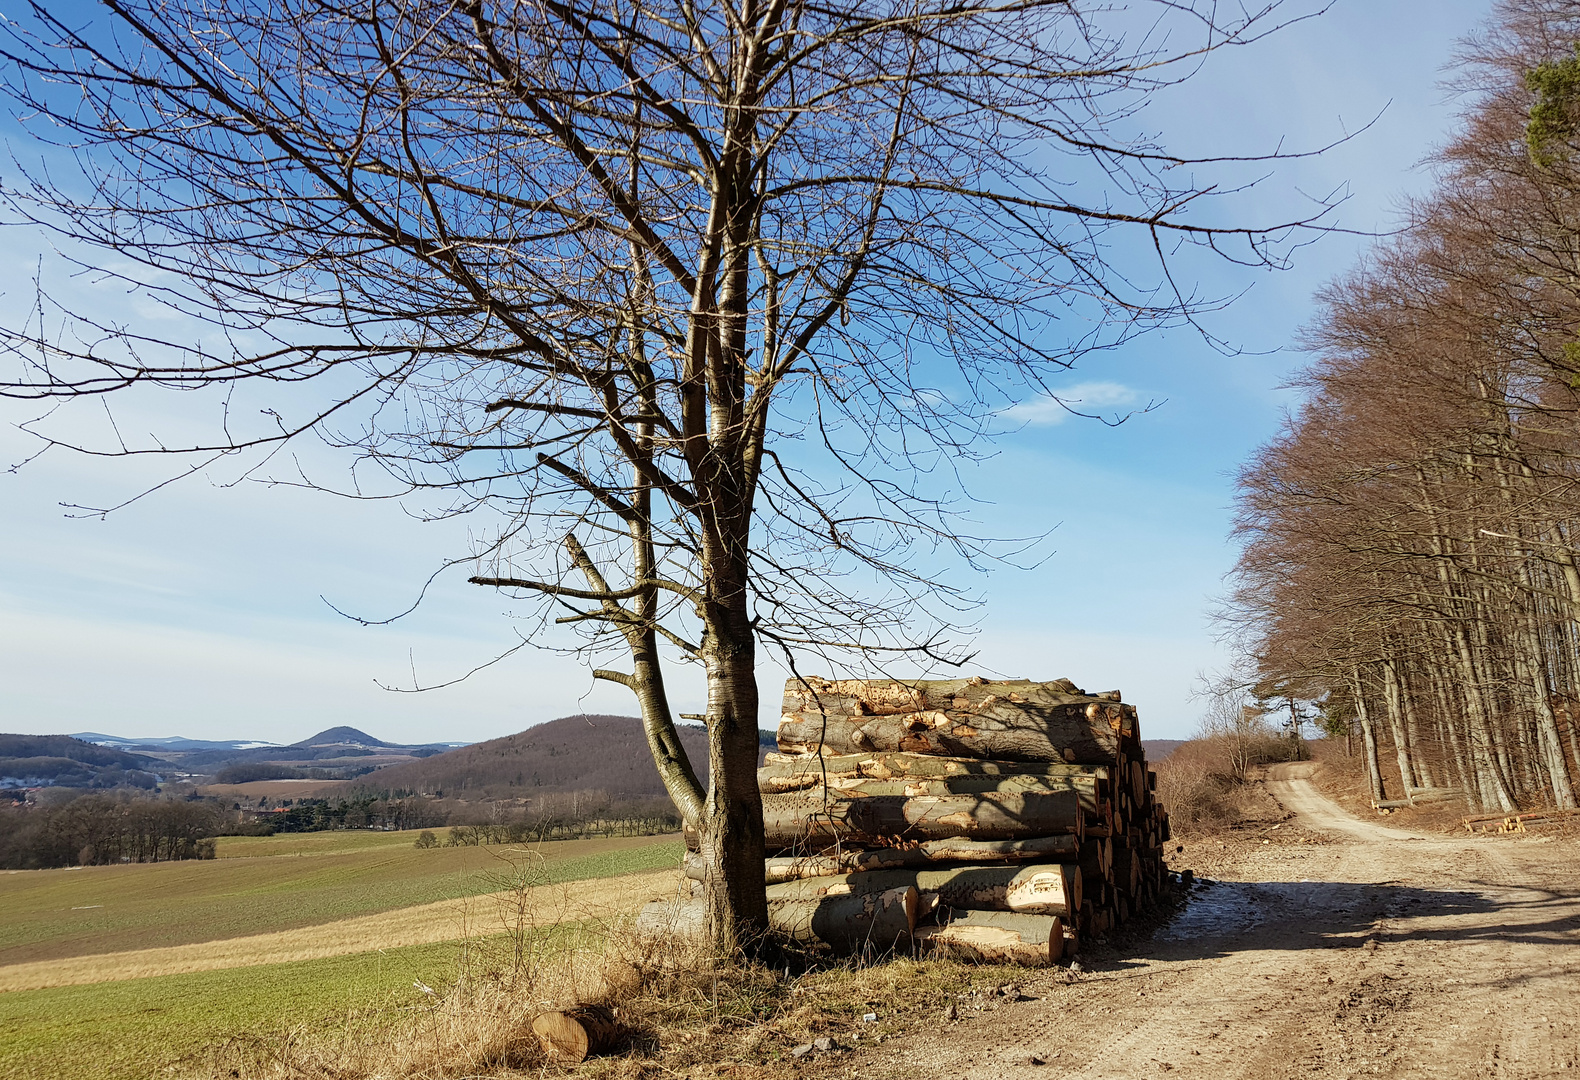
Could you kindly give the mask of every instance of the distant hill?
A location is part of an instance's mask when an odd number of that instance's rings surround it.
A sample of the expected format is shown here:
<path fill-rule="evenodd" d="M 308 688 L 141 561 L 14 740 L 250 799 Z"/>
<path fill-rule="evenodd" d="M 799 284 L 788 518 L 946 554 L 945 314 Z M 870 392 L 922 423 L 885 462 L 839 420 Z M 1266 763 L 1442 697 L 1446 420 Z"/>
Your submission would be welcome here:
<path fill-rule="evenodd" d="M 88 731 L 74 738 L 106 748 L 141 752 L 156 760 L 163 773 L 173 777 L 199 777 L 226 774 L 226 782 L 294 776 L 341 777 L 369 772 L 381 767 L 436 755 L 465 744 L 455 742 L 411 745 L 389 743 L 351 726 L 336 726 L 287 746 L 254 740 L 198 740 L 175 737 L 136 739 Z"/>
<path fill-rule="evenodd" d="M 543 723 L 516 734 L 457 749 L 418 761 L 389 766 L 352 782 L 352 787 L 380 794 L 412 793 L 471 798 L 531 797 L 550 792 L 601 790 L 612 796 L 663 796 L 665 792 L 650 753 L 640 719 L 628 716 L 580 715 Z M 703 728 L 683 725 L 679 729 L 682 743 L 696 768 L 706 776 L 707 744 Z"/>
<path fill-rule="evenodd" d="M 154 758 L 92 743 L 68 735 L 42 736 L 0 734 L 0 788 L 9 789 L 50 786 L 71 787 L 112 787 L 127 786 L 151 788 L 158 782 L 157 772 L 167 769 L 165 763 Z"/>
<path fill-rule="evenodd" d="M 338 726 L 326 730 L 292 744 L 292 748 L 305 748 L 315 750 L 330 750 L 340 748 L 371 750 L 387 750 L 408 751 L 425 750 L 440 752 L 466 745 L 462 743 L 396 744 L 385 742 L 355 728 L 347 726 Z"/>
<path fill-rule="evenodd" d="M 279 744 L 256 740 L 199 740 L 176 736 L 166 737 L 132 738 L 92 732 L 81 732 L 69 736 L 83 741 L 124 750 L 146 750 L 160 752 L 187 752 L 205 750 L 225 750 L 232 751 L 275 746 Z"/>
<path fill-rule="evenodd" d="M 1187 740 L 1157 739 L 1155 740 L 1143 740 L 1142 745 L 1148 762 L 1155 762 L 1165 759 Z"/>

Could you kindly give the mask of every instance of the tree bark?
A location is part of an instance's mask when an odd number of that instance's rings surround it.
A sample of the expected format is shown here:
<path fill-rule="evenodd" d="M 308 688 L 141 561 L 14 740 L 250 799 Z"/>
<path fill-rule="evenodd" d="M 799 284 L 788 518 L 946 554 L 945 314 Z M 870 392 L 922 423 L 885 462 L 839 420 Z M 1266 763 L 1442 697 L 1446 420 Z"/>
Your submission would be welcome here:
<path fill-rule="evenodd" d="M 1084 847 L 1072 833 L 1020 841 L 972 841 L 957 839 L 940 840 L 899 847 L 848 850 L 818 855 L 770 857 L 765 860 L 764 877 L 767 884 L 868 871 L 923 866 L 934 863 L 1014 863 L 1075 861 Z M 684 868 L 687 877 L 699 881 L 706 877 L 706 867 L 698 853 L 686 852 Z"/>
<path fill-rule="evenodd" d="M 868 946 L 883 952 L 909 949 L 919 913 L 920 901 L 918 890 L 910 885 L 900 885 L 878 892 L 830 894 L 823 896 L 774 896 L 768 904 L 769 924 L 772 932 L 803 945 L 824 946 L 841 955 L 864 951 Z"/>
<path fill-rule="evenodd" d="M 1099 798 L 1096 779 L 1086 777 L 1010 776 L 958 776 L 945 779 L 912 779 L 872 780 L 856 778 L 834 778 L 826 790 L 835 795 L 904 797 L 1063 792 L 1073 792 L 1083 811 L 1092 816 L 1106 815 L 1109 805 L 1107 798 Z M 801 792 L 808 798 L 817 798 L 820 790 L 812 787 Z"/>
<path fill-rule="evenodd" d="M 1081 869 L 1075 864 L 1040 864 L 1028 866 L 973 866 L 953 868 L 888 870 L 796 880 L 768 887 L 770 903 L 796 898 L 847 895 L 867 895 L 905 887 L 914 887 L 924 896 L 937 896 L 936 905 L 958 909 L 1013 911 L 1030 914 L 1069 916 L 1080 909 L 1082 885 Z"/>
<path fill-rule="evenodd" d="M 758 772 L 759 785 L 765 793 L 777 793 L 825 785 L 836 786 L 835 781 L 849 779 L 891 780 L 903 778 L 961 780 L 1031 776 L 1052 778 L 1089 779 L 1106 786 L 1112 773 L 1111 765 L 1078 765 L 1050 762 L 1017 762 L 899 752 L 824 755 L 771 753 Z"/>
<path fill-rule="evenodd" d="M 900 841 L 944 840 L 959 837 L 980 840 L 1019 840 L 1059 834 L 1081 835 L 1085 818 L 1076 792 L 1015 793 L 948 796 L 849 796 L 828 792 L 821 798 L 794 794 L 762 796 L 765 843 L 770 847 L 816 852 L 840 842 L 882 847 Z M 760 877 L 761 849 L 749 872 Z"/>
<path fill-rule="evenodd" d="M 1385 796 L 1378 758 L 1377 742 L 1369 711 L 1366 706 L 1365 689 L 1359 668 L 1352 668 L 1350 674 L 1351 687 L 1360 728 L 1367 775 L 1373 801 L 1382 800 Z"/>
<path fill-rule="evenodd" d="M 835 693 L 833 687 L 849 691 L 854 681 L 814 683 L 790 680 L 777 740 L 782 751 L 847 754 L 875 751 L 900 751 L 948 756 L 1103 765 L 1114 762 L 1123 742 L 1140 739 L 1133 707 L 1092 696 L 1068 692 L 1069 683 L 996 682 L 957 680 L 878 684 L 883 692 L 876 701 L 853 693 Z M 900 711 L 900 705 L 914 706 L 919 701 L 924 707 Z"/>

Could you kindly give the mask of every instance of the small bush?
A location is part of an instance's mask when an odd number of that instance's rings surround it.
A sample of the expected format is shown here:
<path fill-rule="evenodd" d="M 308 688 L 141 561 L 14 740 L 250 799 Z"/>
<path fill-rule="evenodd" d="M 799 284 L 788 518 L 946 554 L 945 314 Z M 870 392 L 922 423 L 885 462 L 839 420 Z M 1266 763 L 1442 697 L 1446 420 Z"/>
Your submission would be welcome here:
<path fill-rule="evenodd" d="M 423 830 L 418 836 L 414 843 L 414 847 L 421 849 L 428 849 L 438 847 L 439 843 L 437 836 L 430 830 Z"/>
<path fill-rule="evenodd" d="M 1229 825 L 1254 815 L 1259 800 L 1249 780 L 1254 769 L 1266 763 L 1291 759 L 1294 751 L 1290 742 L 1275 735 L 1270 728 L 1251 729 L 1229 734 L 1206 734 L 1181 745 L 1167 758 L 1154 765 L 1158 776 L 1157 796 L 1169 812 L 1171 825 L 1179 831 L 1209 830 Z"/>

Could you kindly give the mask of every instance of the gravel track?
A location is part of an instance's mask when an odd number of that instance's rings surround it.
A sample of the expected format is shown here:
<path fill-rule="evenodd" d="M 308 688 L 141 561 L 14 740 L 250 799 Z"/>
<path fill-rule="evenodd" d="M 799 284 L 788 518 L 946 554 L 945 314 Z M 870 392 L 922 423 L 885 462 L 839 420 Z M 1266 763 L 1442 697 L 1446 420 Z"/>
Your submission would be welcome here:
<path fill-rule="evenodd" d="M 1056 971 L 1023 980 L 1021 1002 L 984 994 L 956 1004 L 959 1021 L 941 1020 L 929 1031 L 820 1061 L 814 1071 L 835 1075 L 973 1080 L 992 1077 L 1191 1078 L 1222 1080 L 1276 1077 L 1507 1078 L 1580 1077 L 1580 841 L 1539 838 L 1426 836 L 1351 817 L 1310 784 L 1310 763 L 1271 768 L 1266 787 L 1301 826 L 1276 830 L 1220 879 L 1195 888 L 1187 905 L 1142 940 L 1088 949 L 1090 969 L 1074 975 Z"/>

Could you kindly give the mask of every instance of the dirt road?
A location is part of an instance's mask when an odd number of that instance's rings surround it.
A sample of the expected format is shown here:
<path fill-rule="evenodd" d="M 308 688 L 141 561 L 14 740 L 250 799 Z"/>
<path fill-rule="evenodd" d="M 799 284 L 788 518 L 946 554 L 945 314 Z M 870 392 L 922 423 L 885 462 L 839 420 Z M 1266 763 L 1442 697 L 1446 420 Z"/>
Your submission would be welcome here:
<path fill-rule="evenodd" d="M 957 1003 L 959 1021 L 941 1019 L 935 1030 L 822 1063 L 834 1074 L 965 1080 L 1004 1077 L 1170 1078 L 1415 1077 L 1580 1078 L 1580 842 L 1488 837 L 1431 838 L 1351 817 L 1319 793 L 1297 765 L 1271 776 L 1267 787 L 1299 823 L 1267 832 L 1268 842 L 1239 864 L 1234 880 L 1211 882 L 1193 891 L 1189 905 L 1143 942 L 1089 950 L 1090 971 L 1025 980 L 1023 1002 L 982 995 Z"/>

